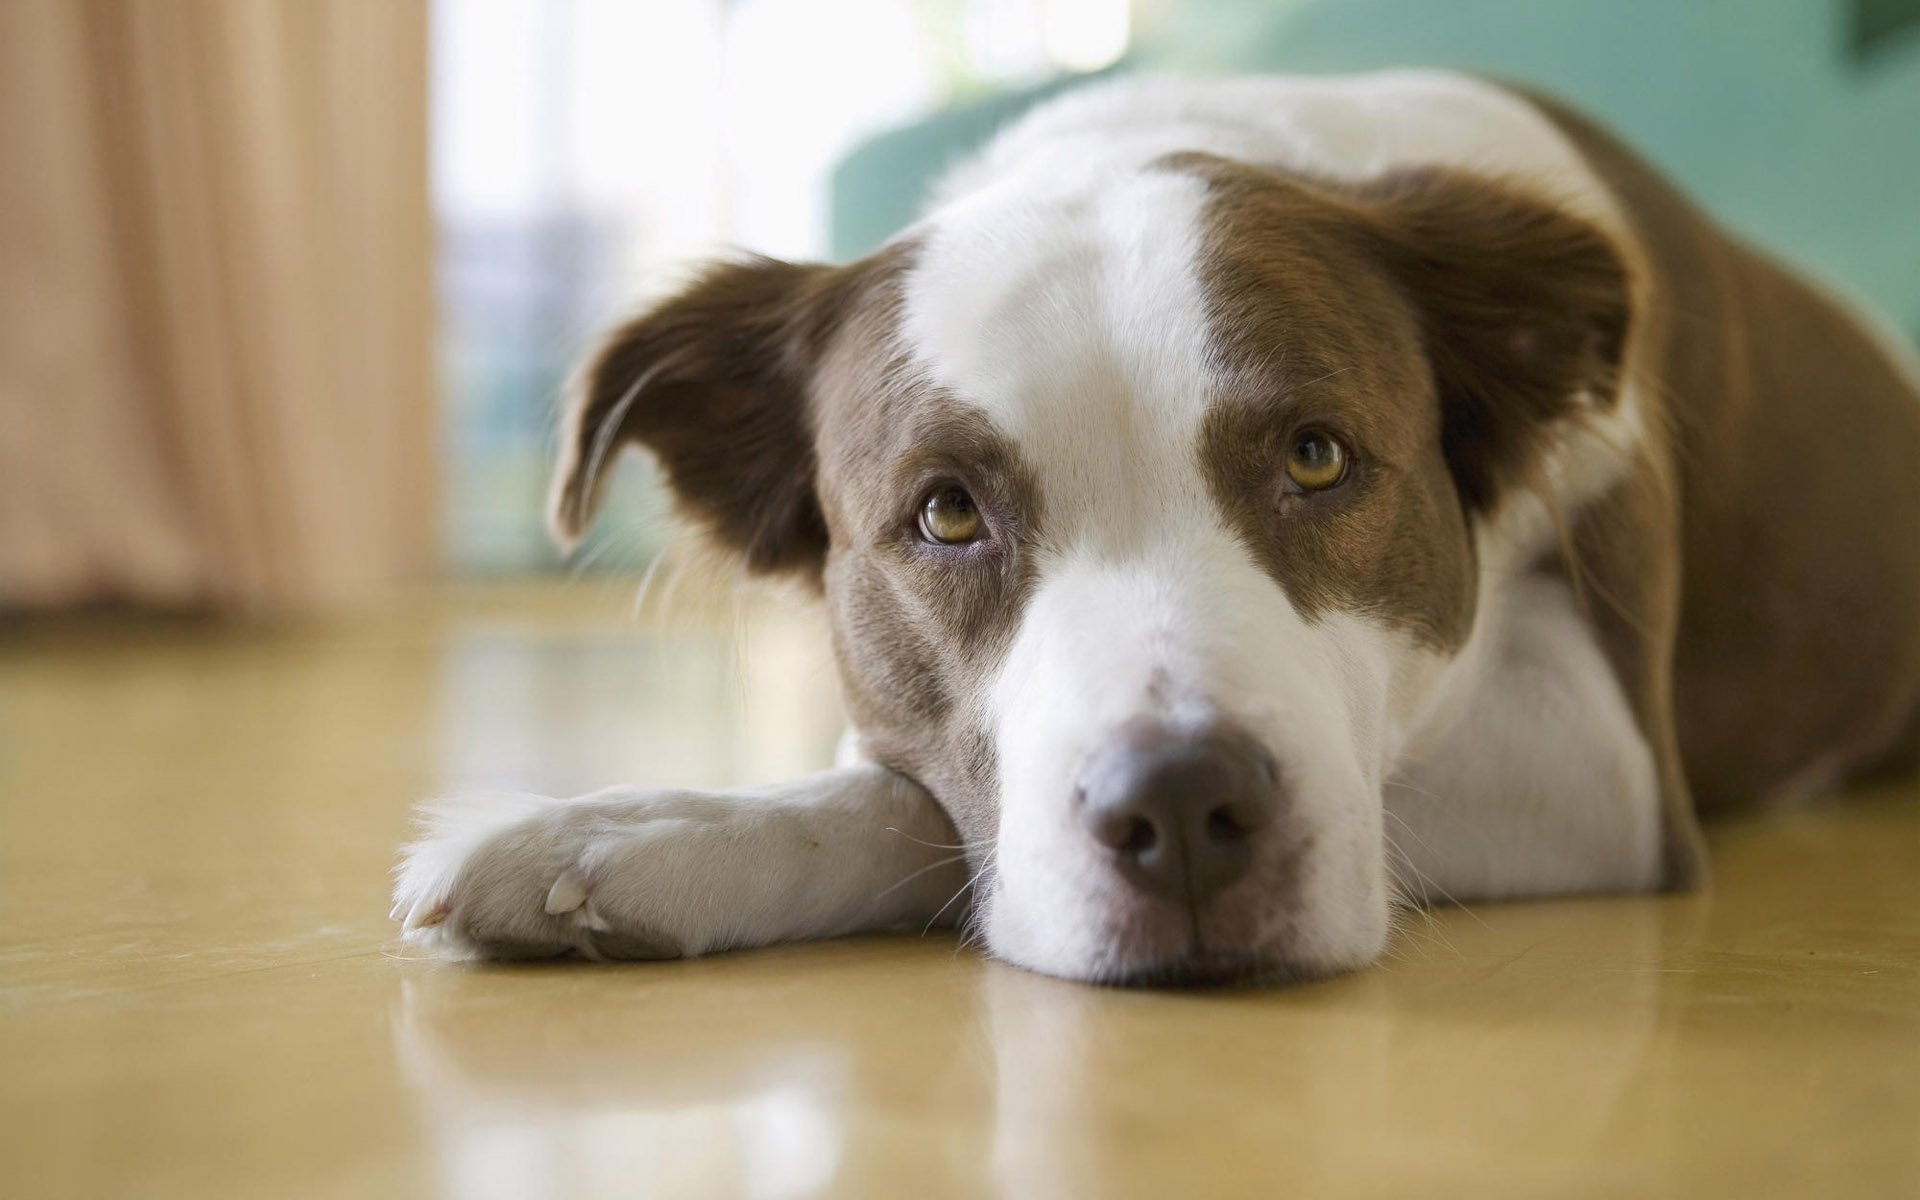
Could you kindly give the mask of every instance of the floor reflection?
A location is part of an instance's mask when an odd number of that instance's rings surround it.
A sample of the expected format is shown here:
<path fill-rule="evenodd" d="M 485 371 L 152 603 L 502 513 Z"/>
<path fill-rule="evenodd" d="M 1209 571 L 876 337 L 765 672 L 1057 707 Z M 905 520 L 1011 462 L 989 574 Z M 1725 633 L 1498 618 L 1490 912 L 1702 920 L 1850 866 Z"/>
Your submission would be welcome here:
<path fill-rule="evenodd" d="M 652 1163 L 632 1186 L 652 1194 L 786 1198 L 834 1193 L 897 1195 L 899 1182 L 935 1168 L 953 1194 L 975 1194 L 985 1186 L 989 1145 L 981 1119 L 994 1103 L 992 1036 L 976 979 L 990 965 L 956 948 L 951 936 L 863 938 L 648 965 L 447 966 L 413 974 L 402 982 L 390 1015 L 398 1067 L 437 1154 L 445 1193 L 460 1200 L 513 1193 L 498 1181 L 509 1171 L 558 1172 L 568 1180 L 631 1167 L 639 1146 Z M 495 1142 L 519 1148 L 508 1166 L 494 1162 Z"/>
<path fill-rule="evenodd" d="M 1706 901 L 1622 905 L 1578 938 L 1564 937 L 1564 907 L 1503 908 L 1488 924 L 1455 912 L 1436 933 L 1413 932 L 1385 968 L 1318 983 L 1260 990 L 1144 991 L 1084 987 L 974 958 L 945 939 L 872 938 L 646 966 L 441 967 L 405 980 L 393 1014 L 396 1054 L 437 1153 L 444 1193 L 459 1200 L 601 1191 L 616 1182 L 657 1195 L 794 1198 L 841 1192 L 884 1195 L 937 1166 L 943 1194 L 998 1194 L 1011 1200 L 1232 1193 L 1250 1188 L 1349 1189 L 1358 1176 L 1388 1190 L 1481 1181 L 1491 1154 L 1517 1187 L 1551 1190 L 1579 1163 L 1600 1188 L 1639 1189 L 1668 1180 L 1675 1148 L 1657 1137 L 1658 1113 L 1683 1102 L 1670 1068 L 1689 977 L 1658 966 L 1684 960 L 1697 940 Z M 1629 1122 L 1643 1153 L 1614 1161 L 1601 1152 Z"/>
<path fill-rule="evenodd" d="M 1534 936 L 1490 961 L 1470 919 L 1454 912 L 1446 945 L 1400 947 L 1423 962 L 1411 977 L 1388 967 L 1319 983 L 1256 991 L 1132 992 L 1086 988 L 997 967 L 984 973 L 982 988 L 996 1071 L 991 1161 L 999 1193 L 1008 1200 L 1232 1194 L 1248 1189 L 1306 1194 L 1352 1187 L 1358 1176 L 1388 1189 L 1423 1190 L 1482 1179 L 1489 1154 L 1502 1161 L 1515 1185 L 1553 1190 L 1580 1161 L 1596 1183 L 1639 1188 L 1661 1175 L 1651 1164 L 1610 1162 L 1594 1151 L 1614 1132 L 1625 1105 L 1661 1104 L 1672 1095 L 1660 1074 L 1684 982 L 1655 968 L 1696 934 L 1700 909 L 1623 905 L 1598 954 L 1590 936 L 1577 952 L 1609 965 L 1582 967 L 1555 938 L 1553 906 L 1541 906 Z"/>
<path fill-rule="evenodd" d="M 536 1008 L 525 1022 L 502 1022 L 478 994 L 496 987 L 488 972 L 455 969 L 403 983 L 393 1023 L 396 1055 L 436 1150 L 442 1194 L 455 1200 L 502 1200 L 614 1193 L 668 1196 L 740 1195 L 759 1200 L 793 1200 L 821 1194 L 833 1179 L 840 1159 L 847 1067 L 845 1050 L 830 1043 L 745 1038 L 734 1046 L 677 1038 L 608 995 L 590 1012 L 560 1017 Z"/>

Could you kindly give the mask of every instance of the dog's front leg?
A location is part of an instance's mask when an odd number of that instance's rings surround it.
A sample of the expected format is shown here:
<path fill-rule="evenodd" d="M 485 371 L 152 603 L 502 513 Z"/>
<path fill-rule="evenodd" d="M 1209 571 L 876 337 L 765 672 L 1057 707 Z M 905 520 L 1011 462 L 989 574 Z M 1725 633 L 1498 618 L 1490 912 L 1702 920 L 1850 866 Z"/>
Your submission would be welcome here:
<path fill-rule="evenodd" d="M 933 798 L 915 783 L 883 767 L 870 764 L 840 768 L 771 787 L 714 792 L 618 788 L 567 801 L 525 798 L 453 801 L 427 809 L 424 837 L 403 851 L 393 909 L 408 938 L 459 957 L 545 957 L 573 953 L 596 959 L 664 958 L 957 919 L 967 868 L 953 826 Z"/>

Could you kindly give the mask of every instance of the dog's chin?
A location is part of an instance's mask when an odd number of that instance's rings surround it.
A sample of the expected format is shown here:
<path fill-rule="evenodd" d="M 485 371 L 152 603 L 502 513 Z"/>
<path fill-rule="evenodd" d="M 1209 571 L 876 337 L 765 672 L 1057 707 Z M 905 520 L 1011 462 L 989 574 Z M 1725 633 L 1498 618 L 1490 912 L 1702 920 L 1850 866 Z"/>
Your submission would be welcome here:
<path fill-rule="evenodd" d="M 1307 982 L 1347 972 L 1366 965 L 1363 957 L 1333 961 L 1319 961 L 1280 950 L 1210 945 L 1190 945 L 1176 949 L 1153 949 L 1145 947 L 1114 947 L 1082 964 L 1040 963 L 1001 953 L 996 955 L 1020 967 L 1060 978 L 1102 986 L 1133 988 L 1204 989 L 1273 987 Z"/>
<path fill-rule="evenodd" d="M 1295 983 L 1329 974 L 1327 970 L 1310 968 L 1278 956 L 1242 950 L 1205 947 L 1191 950 L 1174 956 L 1150 960 L 1089 980 L 1096 983 L 1118 987 L 1195 989 L 1274 986 Z"/>
<path fill-rule="evenodd" d="M 1041 897 L 1052 903 L 1010 904 L 1004 874 L 975 918 L 988 951 L 1002 961 L 1053 977 L 1108 986 L 1206 988 L 1297 984 L 1367 967 L 1384 949 L 1389 929 L 1389 908 L 1372 878 L 1356 873 L 1348 888 L 1303 907 L 1293 881 L 1281 888 L 1250 880 L 1217 898 L 1197 916 L 1177 904 L 1113 887 L 1091 897 L 1056 892 Z"/>

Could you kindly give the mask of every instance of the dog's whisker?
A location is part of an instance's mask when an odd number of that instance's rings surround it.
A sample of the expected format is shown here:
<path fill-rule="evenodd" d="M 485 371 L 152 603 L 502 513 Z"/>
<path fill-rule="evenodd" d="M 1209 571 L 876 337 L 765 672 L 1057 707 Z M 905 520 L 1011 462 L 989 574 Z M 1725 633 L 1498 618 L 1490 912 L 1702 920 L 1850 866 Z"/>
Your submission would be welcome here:
<path fill-rule="evenodd" d="M 567 582 L 569 586 L 577 585 L 598 562 L 614 551 L 623 550 L 639 545 L 644 535 L 660 524 L 657 517 L 642 515 L 594 533 L 590 543 L 582 546 L 570 559 L 567 572 Z"/>
<path fill-rule="evenodd" d="M 1407 863 L 1409 867 L 1446 900 L 1452 906 L 1460 910 L 1485 928 L 1486 922 L 1467 905 L 1418 869 L 1398 846 L 1389 837 L 1389 842 Z M 1406 832 L 1431 854 L 1433 850 L 1421 834 L 1402 817 L 1387 807 L 1382 810 L 1398 822 Z"/>
<path fill-rule="evenodd" d="M 969 947 L 984 946 L 986 931 L 979 907 L 975 905 L 969 909 L 961 923 L 954 953 L 954 958 Z M 971 875 L 962 890 L 974 887 L 976 899 L 990 890 L 993 872 L 997 865 L 997 844 L 987 846 L 983 854 L 980 868 Z"/>
<path fill-rule="evenodd" d="M 1400 901 L 1395 911 L 1416 913 L 1430 931 L 1436 927 L 1436 918 L 1433 912 L 1428 889 L 1432 881 L 1414 865 L 1405 852 L 1391 836 L 1383 833 L 1383 838 L 1388 854 L 1387 865 Z M 1418 886 L 1419 896 L 1414 896 L 1408 881 L 1402 874 L 1402 867 L 1412 875 L 1412 882 Z"/>
<path fill-rule="evenodd" d="M 1395 872 L 1395 879 L 1399 878 L 1396 866 L 1402 866 L 1415 877 L 1416 882 L 1421 883 L 1421 892 L 1418 903 L 1425 905 L 1429 900 L 1425 888 L 1429 880 L 1395 838 L 1392 833 L 1383 827 L 1381 833 L 1384 844 L 1392 856 L 1398 856 L 1398 865 L 1391 856 L 1387 866 Z M 1415 831 L 1411 830 L 1403 819 L 1388 811 L 1387 815 L 1392 816 L 1418 840 L 1423 847 L 1431 850 Z"/>
<path fill-rule="evenodd" d="M 960 935 L 955 946 L 954 957 L 969 949 L 984 947 L 986 934 L 985 925 L 973 912 L 969 913 L 960 930 Z"/>
<path fill-rule="evenodd" d="M 629 611 L 629 620 L 638 623 L 652 589 L 668 559 L 673 556 L 679 538 L 673 538 L 661 547 L 648 563 L 636 587 Z"/>
<path fill-rule="evenodd" d="M 1430 843 L 1402 816 L 1388 807 L 1382 809 L 1385 816 L 1397 821 L 1405 832 L 1412 836 L 1419 846 L 1430 854 L 1434 852 Z M 1383 829 L 1381 834 L 1391 842 L 1391 836 Z M 1408 862 L 1412 866 L 1410 856 Z"/>
<path fill-rule="evenodd" d="M 930 872 L 964 860 L 965 854 L 957 854 L 934 862 L 921 867 L 877 893 L 873 899 L 877 900 L 882 898 L 910 882 Z"/>
<path fill-rule="evenodd" d="M 1396 778 L 1389 783 L 1389 787 L 1408 791 L 1431 799 L 1443 805 L 1448 803 L 1445 797 L 1424 787 Z"/>
<path fill-rule="evenodd" d="M 955 892 L 934 914 L 923 928 L 921 937 L 925 937 L 949 908 L 974 885 L 974 880 L 971 875 Z"/>
<path fill-rule="evenodd" d="M 894 826 L 887 826 L 884 831 L 897 834 L 918 845 L 936 849 L 965 851 L 968 847 L 964 844 L 947 844 L 933 843 L 916 837 Z"/>
<path fill-rule="evenodd" d="M 1400 939 L 1408 950 L 1416 942 L 1428 947 L 1439 945 L 1455 955 L 1459 953 L 1446 933 L 1441 922 L 1426 903 L 1404 903 L 1389 913 L 1391 931 L 1397 935 L 1406 935 Z M 1422 936 L 1415 939 L 1416 929 L 1405 914 L 1418 913 L 1421 925 L 1418 931 Z M 1389 839 L 1389 848 L 1395 853 L 1403 853 Z M 1396 879 L 1396 883 L 1404 890 L 1404 883 Z M 1390 871 L 1394 864 L 1389 860 Z"/>

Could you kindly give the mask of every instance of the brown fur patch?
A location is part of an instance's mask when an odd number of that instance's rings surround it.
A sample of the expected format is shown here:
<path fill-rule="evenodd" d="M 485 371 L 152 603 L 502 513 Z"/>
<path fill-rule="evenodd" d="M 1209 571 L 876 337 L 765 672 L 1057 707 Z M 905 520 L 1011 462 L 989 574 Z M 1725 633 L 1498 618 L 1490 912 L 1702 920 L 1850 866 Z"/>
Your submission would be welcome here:
<path fill-rule="evenodd" d="M 1202 440 L 1202 464 L 1232 523 L 1306 616 L 1337 606 L 1383 616 L 1444 651 L 1458 647 L 1472 624 L 1474 575 L 1467 515 L 1489 510 L 1527 477 L 1555 423 L 1570 413 L 1581 391 L 1612 401 L 1629 310 L 1625 269 L 1604 237 L 1586 224 L 1485 181 L 1434 171 L 1407 172 L 1343 190 L 1200 154 L 1182 154 L 1161 165 L 1198 174 L 1210 187 L 1203 275 L 1218 352 L 1237 383 L 1208 417 Z M 1324 493 L 1289 493 L 1279 474 L 1291 439 L 1304 428 L 1328 429 L 1358 452 L 1347 481 Z"/>
<path fill-rule="evenodd" d="M 570 414 L 553 496 L 555 529 L 571 540 L 591 516 L 612 451 L 628 440 L 644 444 L 658 456 L 679 505 L 756 571 L 797 573 L 823 589 L 829 606 L 846 701 L 870 756 L 926 784 L 953 813 L 971 842 L 991 842 L 998 777 L 982 701 L 1015 630 L 1032 580 L 1039 490 L 1015 451 L 979 413 L 946 397 L 914 371 L 898 338 L 899 282 L 915 251 L 897 243 L 870 259 L 843 268 L 755 259 L 718 265 L 683 292 L 616 331 L 585 371 Z M 968 547 L 933 547 L 917 537 L 918 503 L 940 483 L 958 483 L 972 494 L 989 523 L 989 536 Z"/>
<path fill-rule="evenodd" d="M 1367 236 L 1417 311 L 1443 412 L 1442 445 L 1469 510 L 1492 510 L 1508 489 L 1525 484 L 1557 422 L 1570 415 L 1582 393 L 1603 408 L 1615 402 L 1632 309 L 1627 271 L 1619 252 L 1598 229 L 1562 211 L 1516 193 L 1497 182 L 1432 170 L 1395 172 L 1366 187 Z"/>
<path fill-rule="evenodd" d="M 1641 618 L 1673 636 L 1624 641 L 1615 661 L 1624 678 L 1654 678 L 1641 718 L 1656 743 L 1675 746 L 1694 799 L 1704 808 L 1758 801 L 1826 766 L 1833 784 L 1898 748 L 1920 723 L 1920 395 L 1850 315 L 1764 256 L 1721 232 L 1668 183 L 1604 131 L 1550 100 L 1531 99 L 1572 137 L 1630 214 L 1651 271 L 1644 373 L 1655 420 L 1671 436 L 1670 528 L 1640 521 L 1641 534 L 1582 541 L 1587 569 L 1630 579 L 1670 552 L 1680 575 L 1670 597 Z M 1658 696 L 1660 681 L 1671 679 L 1671 698 Z"/>
<path fill-rule="evenodd" d="M 873 312 L 835 348 L 817 386 L 822 498 L 833 539 L 824 577 L 847 704 L 869 754 L 917 779 L 939 796 L 970 845 L 991 844 L 997 815 L 998 776 L 984 702 L 1031 594 L 1044 517 L 1038 485 L 1015 449 L 979 412 L 948 397 L 910 367 L 890 313 Z M 915 523 L 921 499 L 944 484 L 958 484 L 970 492 L 988 524 L 987 537 L 969 546 L 931 546 L 918 536 Z"/>
<path fill-rule="evenodd" d="M 550 506 L 555 535 L 571 544 L 593 518 L 612 459 L 627 442 L 643 443 L 656 454 L 680 507 L 757 572 L 794 572 L 816 581 L 827 550 L 828 533 L 814 490 L 814 459 L 807 395 L 821 358 L 844 319 L 897 269 L 908 252 L 899 246 L 845 268 L 753 258 L 714 265 L 679 294 L 614 331 L 582 372 L 569 406 Z"/>

